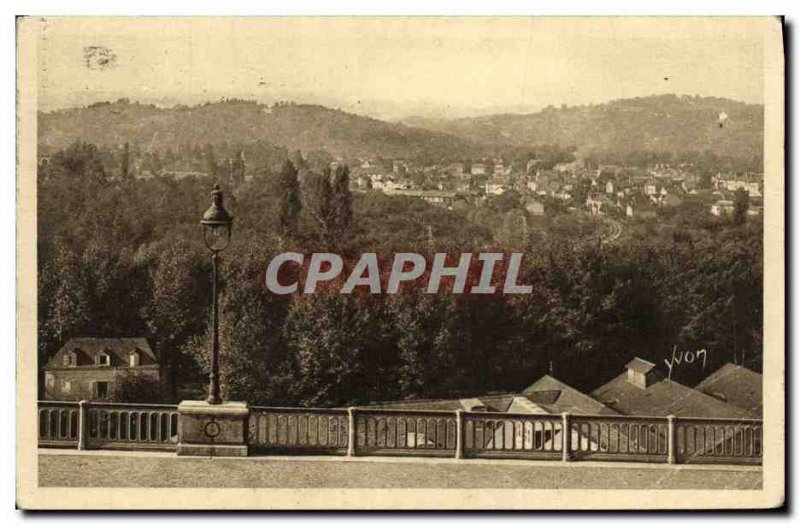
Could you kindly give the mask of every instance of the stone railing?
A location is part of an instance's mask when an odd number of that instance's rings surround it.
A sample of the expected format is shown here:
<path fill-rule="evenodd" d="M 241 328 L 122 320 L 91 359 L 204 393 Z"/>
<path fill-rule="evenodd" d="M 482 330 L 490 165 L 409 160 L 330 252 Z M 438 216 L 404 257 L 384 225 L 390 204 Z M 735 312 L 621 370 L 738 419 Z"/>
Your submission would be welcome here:
<path fill-rule="evenodd" d="M 39 445 L 45 447 L 66 447 L 82 449 L 128 449 L 175 450 L 178 442 L 178 416 L 177 405 L 134 404 L 87 402 L 38 401 Z"/>
<path fill-rule="evenodd" d="M 78 444 L 80 423 L 80 411 L 78 402 L 52 401 L 38 401 L 38 434 L 40 447 L 61 447 L 76 448 Z"/>
<path fill-rule="evenodd" d="M 763 429 L 761 420 L 726 420 L 714 419 L 676 418 L 674 425 L 676 454 L 679 462 L 690 463 L 749 463 L 760 464 L 762 459 L 763 451 L 762 447 Z"/>
<path fill-rule="evenodd" d="M 252 451 L 268 453 L 301 453 L 306 452 L 316 454 L 346 454 L 348 449 L 348 413 L 346 409 L 279 408 L 249 407 L 248 430 L 248 446 Z"/>
<path fill-rule="evenodd" d="M 604 416 L 569 416 L 570 437 L 569 449 L 570 459 L 577 460 L 634 461 L 645 462 L 678 462 L 674 452 L 674 429 L 670 431 L 675 419 L 656 417 Z"/>
<path fill-rule="evenodd" d="M 464 412 L 461 416 L 464 448 L 463 457 L 534 459 L 563 459 L 563 432 L 564 424 L 562 415 Z"/>
<path fill-rule="evenodd" d="M 354 409 L 350 409 L 350 415 L 353 419 L 355 430 L 354 450 L 350 453 L 365 455 L 400 455 L 453 457 L 459 445 L 456 417 L 454 413 L 418 410 Z"/>
<path fill-rule="evenodd" d="M 563 414 L 530 414 L 377 409 L 365 408 L 332 409 L 273 407 L 245 407 L 245 453 L 288 454 L 429 456 L 463 458 L 545 459 L 569 461 L 633 461 L 637 462 L 759 464 L 762 460 L 762 420 L 714 419 Z M 39 401 L 39 446 L 50 447 L 176 450 L 180 437 L 180 411 L 175 405 L 157 405 Z"/>

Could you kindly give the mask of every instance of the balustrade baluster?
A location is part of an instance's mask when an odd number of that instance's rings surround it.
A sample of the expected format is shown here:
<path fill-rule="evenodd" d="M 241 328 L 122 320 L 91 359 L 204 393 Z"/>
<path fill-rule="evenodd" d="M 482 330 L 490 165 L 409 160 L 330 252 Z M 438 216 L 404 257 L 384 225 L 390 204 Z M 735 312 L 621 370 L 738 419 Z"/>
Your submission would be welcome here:
<path fill-rule="evenodd" d="M 88 450 L 88 418 L 89 402 L 83 399 L 79 404 L 79 414 L 78 437 L 78 450 Z"/>
<path fill-rule="evenodd" d="M 348 444 L 347 455 L 352 457 L 356 455 L 356 408 L 350 407 L 348 410 Z"/>
<path fill-rule="evenodd" d="M 458 409 L 455 413 L 456 420 L 455 427 L 455 459 L 461 459 L 464 457 L 463 448 L 463 410 Z"/>
<path fill-rule="evenodd" d="M 564 412 L 562 415 L 562 460 L 566 462 L 570 460 L 571 424 L 570 417 L 569 413 Z"/>

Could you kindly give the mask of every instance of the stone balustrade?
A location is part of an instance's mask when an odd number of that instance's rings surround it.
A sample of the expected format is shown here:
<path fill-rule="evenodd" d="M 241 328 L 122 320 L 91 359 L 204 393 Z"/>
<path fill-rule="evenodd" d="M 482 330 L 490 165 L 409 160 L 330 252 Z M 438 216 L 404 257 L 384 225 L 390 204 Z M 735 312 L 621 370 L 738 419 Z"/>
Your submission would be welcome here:
<path fill-rule="evenodd" d="M 463 458 L 489 458 L 578 461 L 619 461 L 679 463 L 762 464 L 762 420 L 624 416 L 567 414 L 532 414 L 481 412 L 374 409 L 367 408 L 329 409 L 292 407 L 262 407 L 237 404 L 236 410 L 244 428 L 228 441 L 241 440 L 237 454 L 277 454 L 429 456 Z M 180 450 L 191 446 L 192 429 L 220 425 L 221 417 L 212 410 L 180 410 L 174 405 L 160 405 L 40 401 L 38 407 L 39 446 L 87 449 L 133 449 Z M 193 417 L 191 424 L 187 419 L 181 432 L 181 418 Z"/>

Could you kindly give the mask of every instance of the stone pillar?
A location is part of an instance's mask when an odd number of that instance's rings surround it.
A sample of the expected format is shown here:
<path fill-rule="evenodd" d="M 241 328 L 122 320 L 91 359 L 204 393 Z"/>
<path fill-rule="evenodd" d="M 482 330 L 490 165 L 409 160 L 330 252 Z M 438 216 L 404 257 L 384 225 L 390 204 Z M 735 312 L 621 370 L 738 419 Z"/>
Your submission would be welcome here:
<path fill-rule="evenodd" d="M 179 420 L 177 456 L 248 456 L 247 439 L 247 430 L 249 410 L 245 402 L 227 402 L 219 404 L 210 404 L 205 401 L 183 401 L 178 406 Z"/>
<path fill-rule="evenodd" d="M 677 464 L 676 449 L 676 430 L 675 419 L 676 419 L 674 415 L 670 415 L 666 417 L 668 422 L 667 435 L 667 446 L 668 456 L 667 460 L 669 464 Z"/>
<path fill-rule="evenodd" d="M 562 460 L 566 462 L 571 460 L 570 448 L 571 438 L 571 427 L 570 414 L 565 411 L 562 415 Z"/>
<path fill-rule="evenodd" d="M 78 436 L 78 450 L 88 450 L 88 427 L 89 417 L 88 413 L 89 405 L 89 401 L 85 400 L 81 400 L 79 403 L 78 420 L 77 426 Z"/>
<path fill-rule="evenodd" d="M 456 432 L 455 453 L 455 459 L 463 459 L 464 455 L 463 450 L 463 431 L 464 427 L 463 416 L 463 410 L 459 409 L 455 412 L 456 417 L 455 428 Z"/>
<path fill-rule="evenodd" d="M 348 410 L 348 441 L 347 456 L 352 457 L 356 455 L 355 450 L 356 441 L 357 437 L 356 432 L 356 408 L 350 407 Z"/>

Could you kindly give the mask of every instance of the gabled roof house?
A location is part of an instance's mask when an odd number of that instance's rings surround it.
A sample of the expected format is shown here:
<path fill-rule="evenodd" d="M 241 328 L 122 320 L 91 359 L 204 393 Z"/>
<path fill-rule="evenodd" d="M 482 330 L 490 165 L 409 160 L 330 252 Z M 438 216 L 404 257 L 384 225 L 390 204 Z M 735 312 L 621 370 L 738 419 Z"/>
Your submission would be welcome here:
<path fill-rule="evenodd" d="M 45 381 L 44 399 L 62 400 L 107 400 L 112 396 L 116 387 L 123 381 L 138 378 L 158 385 L 165 397 L 169 389 L 167 373 L 145 338 L 101 338 L 77 337 L 69 340 L 51 357 L 43 368 Z"/>

